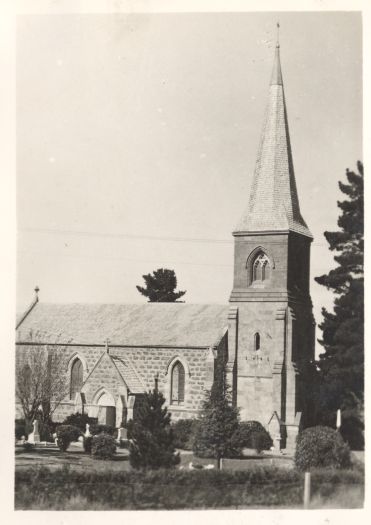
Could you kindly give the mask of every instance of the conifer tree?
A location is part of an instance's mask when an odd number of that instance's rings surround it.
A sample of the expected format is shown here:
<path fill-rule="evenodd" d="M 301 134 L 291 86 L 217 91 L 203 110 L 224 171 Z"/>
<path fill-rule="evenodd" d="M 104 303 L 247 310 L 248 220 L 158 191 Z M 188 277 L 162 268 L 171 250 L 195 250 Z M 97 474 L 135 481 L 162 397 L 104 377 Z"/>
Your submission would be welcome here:
<path fill-rule="evenodd" d="M 137 290 L 143 295 L 149 299 L 149 302 L 175 302 L 187 292 L 183 291 L 175 291 L 177 284 L 177 279 L 174 270 L 160 268 L 154 271 L 153 275 L 149 274 L 142 276 L 145 282 L 146 287 L 136 286 Z"/>
<path fill-rule="evenodd" d="M 363 271 L 364 249 L 364 229 L 363 164 L 357 163 L 358 172 L 346 171 L 348 184 L 339 182 L 340 189 L 348 198 L 338 203 L 341 213 L 337 223 L 341 231 L 324 233 L 330 250 L 338 253 L 334 256 L 337 266 L 328 273 L 315 279 L 318 283 L 335 292 L 334 311 L 330 312 L 322 308 L 323 321 L 319 326 L 323 334 L 320 343 L 325 349 L 318 362 L 320 378 L 320 410 L 323 420 L 330 417 L 334 422 L 336 409 L 342 409 L 343 417 L 341 430 L 345 439 L 353 446 L 359 447 L 362 434 L 363 420 L 364 372 L 364 276 Z"/>
<path fill-rule="evenodd" d="M 232 406 L 230 389 L 226 382 L 225 370 L 224 363 L 218 363 L 214 382 L 211 391 L 207 393 L 203 405 L 201 414 L 194 441 L 193 450 L 196 456 L 203 457 L 213 457 L 217 459 L 217 466 L 219 470 L 221 466 L 221 458 L 237 454 L 240 451 L 235 448 L 233 437 L 239 425 L 239 412 L 237 408 Z"/>
<path fill-rule="evenodd" d="M 169 468 L 178 464 L 180 460 L 179 453 L 175 453 L 174 438 L 170 423 L 171 416 L 163 406 L 165 402 L 164 396 L 156 389 L 152 392 L 149 392 L 145 394 L 136 418 L 128 427 L 128 435 L 131 439 L 130 452 L 130 464 L 137 469 L 148 469 Z"/>

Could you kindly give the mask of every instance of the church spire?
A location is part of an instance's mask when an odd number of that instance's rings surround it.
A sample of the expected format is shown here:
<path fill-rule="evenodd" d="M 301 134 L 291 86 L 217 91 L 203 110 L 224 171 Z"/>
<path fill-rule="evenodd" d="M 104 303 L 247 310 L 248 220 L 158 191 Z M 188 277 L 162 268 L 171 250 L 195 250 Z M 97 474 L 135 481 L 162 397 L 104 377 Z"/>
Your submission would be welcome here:
<path fill-rule="evenodd" d="M 246 232 L 285 231 L 290 230 L 311 237 L 312 236 L 304 220 L 301 216 L 294 172 L 282 76 L 280 58 L 280 47 L 277 31 L 277 42 L 275 50 L 275 56 L 269 90 L 269 97 L 253 180 L 248 208 L 243 215 L 235 233 Z"/>

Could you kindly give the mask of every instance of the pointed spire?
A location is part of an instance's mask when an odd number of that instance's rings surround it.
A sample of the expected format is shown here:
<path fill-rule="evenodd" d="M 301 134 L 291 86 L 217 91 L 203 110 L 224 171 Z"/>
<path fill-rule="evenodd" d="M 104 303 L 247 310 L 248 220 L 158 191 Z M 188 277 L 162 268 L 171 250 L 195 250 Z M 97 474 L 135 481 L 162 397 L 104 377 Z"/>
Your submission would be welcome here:
<path fill-rule="evenodd" d="M 275 56 L 273 68 L 270 85 L 283 85 L 281 68 L 280 57 L 279 31 L 279 23 L 277 23 L 277 38 L 275 52 Z"/>
<path fill-rule="evenodd" d="M 240 232 L 285 231 L 290 230 L 311 237 L 312 236 L 304 220 L 301 216 L 294 172 L 287 116 L 280 61 L 280 48 L 277 34 L 277 41 L 272 75 L 269 90 L 269 97 L 253 180 L 248 208 L 243 215 L 235 233 Z"/>

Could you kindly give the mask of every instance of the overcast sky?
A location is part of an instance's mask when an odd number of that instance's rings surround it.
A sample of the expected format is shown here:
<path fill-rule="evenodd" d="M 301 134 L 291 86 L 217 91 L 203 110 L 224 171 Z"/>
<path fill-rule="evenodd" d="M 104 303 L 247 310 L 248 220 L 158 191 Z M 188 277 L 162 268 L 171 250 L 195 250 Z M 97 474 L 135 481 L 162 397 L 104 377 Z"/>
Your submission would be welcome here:
<path fill-rule="evenodd" d="M 232 286 L 233 239 L 231 234 L 247 204 L 261 130 L 273 60 L 276 20 L 281 24 L 281 58 L 296 177 L 302 214 L 314 236 L 311 263 L 311 289 L 316 320 L 320 321 L 320 306 L 332 304 L 332 296 L 313 281 L 313 277 L 328 271 L 334 264 L 322 231 L 335 229 L 338 215 L 337 200 L 343 198 L 336 185 L 362 156 L 362 82 L 361 15 L 354 13 L 309 13 L 154 14 L 19 16 L 17 24 L 17 190 L 18 258 L 17 309 L 21 310 L 31 302 L 35 285 L 40 285 L 40 299 L 45 302 L 145 302 L 134 286 L 142 283 L 141 275 L 160 267 L 174 268 L 188 303 L 227 303 Z"/>

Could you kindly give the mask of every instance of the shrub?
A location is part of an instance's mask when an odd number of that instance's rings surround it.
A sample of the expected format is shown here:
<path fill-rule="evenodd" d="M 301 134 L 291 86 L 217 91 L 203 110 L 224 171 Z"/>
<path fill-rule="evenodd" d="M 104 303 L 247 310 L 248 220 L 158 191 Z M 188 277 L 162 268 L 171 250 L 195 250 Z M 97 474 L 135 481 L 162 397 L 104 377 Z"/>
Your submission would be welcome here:
<path fill-rule="evenodd" d="M 90 427 L 90 431 L 92 435 L 97 435 L 103 433 L 113 436 L 115 432 L 115 428 L 111 426 L 102 424 L 94 424 Z"/>
<path fill-rule="evenodd" d="M 137 416 L 130 428 L 130 435 L 132 440 L 130 444 L 130 463 L 133 468 L 140 469 L 148 468 L 155 469 L 173 467 L 180 462 L 179 454 L 175 454 L 174 437 L 170 422 L 171 417 L 164 406 L 165 398 L 161 393 L 156 390 L 155 391 L 144 394 L 141 406 L 138 410 Z"/>
<path fill-rule="evenodd" d="M 15 422 L 15 436 L 17 440 L 20 440 L 24 435 L 26 439 L 28 435 L 32 432 L 33 428 L 33 427 L 31 423 L 26 423 L 25 419 L 20 418 L 22 419 L 16 419 Z"/>
<path fill-rule="evenodd" d="M 92 441 L 93 437 L 92 436 L 86 437 L 84 435 L 83 445 L 85 453 L 86 453 L 90 454 L 92 450 Z"/>
<path fill-rule="evenodd" d="M 86 414 L 81 414 L 77 412 L 66 417 L 62 424 L 65 425 L 70 425 L 78 428 L 83 432 L 85 432 L 86 428 L 86 424 L 92 425 L 96 425 L 97 423 L 97 418 L 94 418 L 90 417 Z"/>
<path fill-rule="evenodd" d="M 66 451 L 72 441 L 77 441 L 82 432 L 77 428 L 71 425 L 60 425 L 57 429 L 57 445 L 61 451 Z"/>
<path fill-rule="evenodd" d="M 273 444 L 273 442 L 269 434 L 259 421 L 247 421 L 240 423 L 238 428 L 234 434 L 232 440 L 233 444 L 236 449 L 251 448 L 259 452 L 263 450 L 269 450 Z"/>
<path fill-rule="evenodd" d="M 15 470 L 15 506 L 17 510 L 83 510 L 156 509 L 160 510 L 179 509 L 197 509 L 277 507 L 302 508 L 304 475 L 296 469 L 268 466 L 263 467 L 253 466 L 245 470 L 209 470 L 203 469 L 196 471 L 172 469 L 162 470 L 134 471 L 105 469 L 100 472 L 76 469 L 21 468 Z M 347 470 L 324 469 L 313 471 L 311 483 L 313 499 L 318 495 L 328 498 L 337 493 L 340 488 L 347 490 L 358 489 L 362 496 L 364 484 L 364 473 L 357 470 Z M 345 507 L 349 502 L 345 498 L 342 503 Z M 361 500 L 359 506 L 364 505 Z"/>
<path fill-rule="evenodd" d="M 102 460 L 112 459 L 116 452 L 116 445 L 115 440 L 112 435 L 103 432 L 99 434 L 92 437 L 91 452 L 92 456 L 96 459 L 104 459 Z"/>
<path fill-rule="evenodd" d="M 350 450 L 348 445 L 344 443 L 340 433 L 329 427 L 321 426 L 308 428 L 298 435 L 295 456 L 295 464 L 298 469 L 305 470 L 315 467 L 324 467 L 345 468 L 349 467 L 351 463 L 350 458 Z"/>
<path fill-rule="evenodd" d="M 174 444 L 175 448 L 186 450 L 192 450 L 198 423 L 197 419 L 180 419 L 172 424 L 172 428 L 174 437 Z"/>
<path fill-rule="evenodd" d="M 26 442 L 22 445 L 25 452 L 29 452 L 33 450 L 35 446 L 31 443 Z"/>

